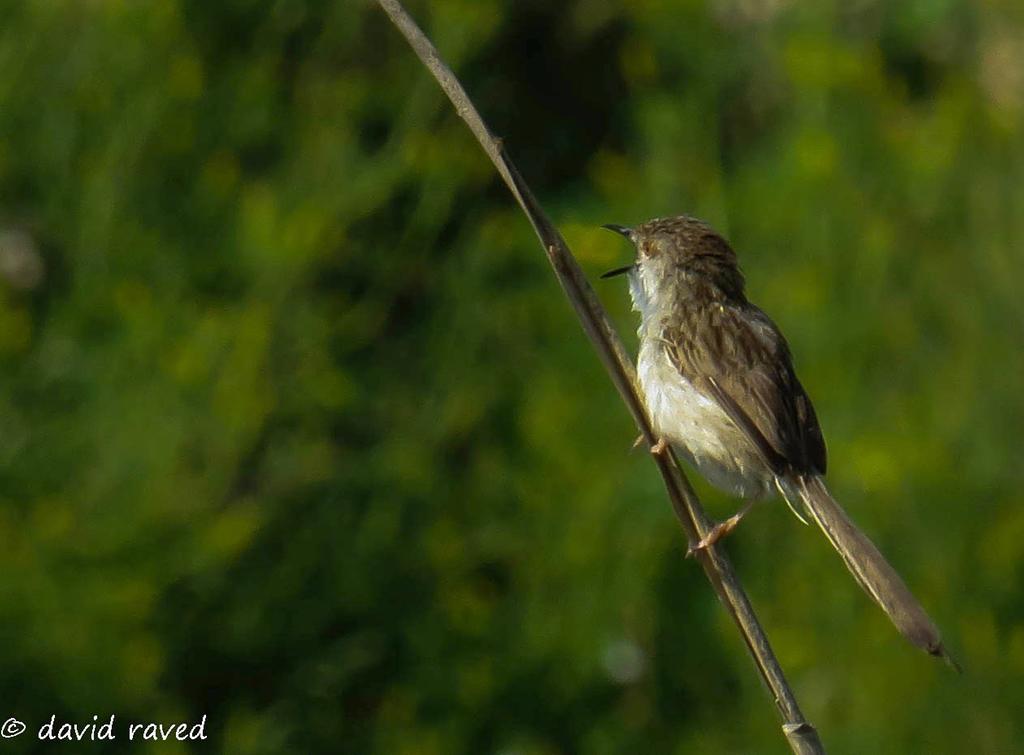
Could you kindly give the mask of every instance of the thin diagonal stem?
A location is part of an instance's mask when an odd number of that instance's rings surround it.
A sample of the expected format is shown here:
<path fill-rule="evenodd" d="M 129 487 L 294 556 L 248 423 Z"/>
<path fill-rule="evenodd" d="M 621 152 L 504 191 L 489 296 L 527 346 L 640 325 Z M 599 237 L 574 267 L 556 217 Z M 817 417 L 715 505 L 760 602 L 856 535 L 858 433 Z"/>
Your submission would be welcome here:
<path fill-rule="evenodd" d="M 604 309 L 565 242 L 537 201 L 506 153 L 502 141 L 492 135 L 457 78 L 398 0 L 377 0 L 446 93 L 458 114 L 467 124 L 531 223 L 565 292 L 600 359 L 637 425 L 645 442 L 653 449 L 657 441 L 637 385 L 635 370 Z M 825 753 L 816 729 L 806 721 L 740 582 L 721 546 L 716 544 L 697 552 L 697 558 L 721 601 L 733 619 L 762 677 L 770 691 L 783 722 L 782 729 L 794 753 L 809 755 Z M 703 539 L 712 525 L 670 448 L 651 455 L 662 475 L 673 508 L 691 545 Z"/>

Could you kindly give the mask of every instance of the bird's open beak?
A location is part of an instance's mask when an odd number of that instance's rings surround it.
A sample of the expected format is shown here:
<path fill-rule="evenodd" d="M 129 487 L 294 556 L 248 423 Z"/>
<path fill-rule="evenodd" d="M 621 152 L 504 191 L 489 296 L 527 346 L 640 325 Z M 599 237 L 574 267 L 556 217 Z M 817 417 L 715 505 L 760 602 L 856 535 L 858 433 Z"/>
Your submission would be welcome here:
<path fill-rule="evenodd" d="M 604 224 L 602 228 L 615 232 L 625 237 L 631 241 L 634 241 L 634 233 L 632 229 L 628 227 L 616 224 Z M 635 267 L 635 263 L 630 265 L 615 269 L 607 272 L 600 276 L 603 279 L 614 277 L 631 271 Z"/>

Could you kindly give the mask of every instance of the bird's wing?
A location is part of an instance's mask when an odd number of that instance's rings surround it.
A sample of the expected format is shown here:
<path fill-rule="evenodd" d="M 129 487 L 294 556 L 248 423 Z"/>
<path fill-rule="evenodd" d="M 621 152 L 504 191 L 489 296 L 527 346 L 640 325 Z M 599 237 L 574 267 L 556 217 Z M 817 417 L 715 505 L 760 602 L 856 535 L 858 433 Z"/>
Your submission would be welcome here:
<path fill-rule="evenodd" d="M 826 467 L 826 450 L 818 421 L 810 400 L 796 376 L 788 346 L 776 326 L 762 311 L 750 304 L 715 304 L 693 310 L 686 322 L 663 329 L 661 336 L 671 361 L 690 383 L 715 400 L 758 449 L 770 468 L 779 475 L 787 471 L 824 474 Z"/>

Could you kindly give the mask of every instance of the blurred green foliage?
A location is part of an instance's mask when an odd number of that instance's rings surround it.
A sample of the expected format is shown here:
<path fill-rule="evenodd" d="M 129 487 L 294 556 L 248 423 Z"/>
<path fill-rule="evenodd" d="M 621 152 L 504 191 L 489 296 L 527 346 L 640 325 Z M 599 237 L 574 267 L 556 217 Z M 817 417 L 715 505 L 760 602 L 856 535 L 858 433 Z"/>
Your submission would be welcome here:
<path fill-rule="evenodd" d="M 629 450 L 634 430 L 573 318 L 527 226 L 447 101 L 373 3 L 323 0 L 10 0 L 0 27 L 0 716 L 18 716 L 30 729 L 4 752 L 341 752 L 407 755 L 785 752 L 772 707 L 735 632 L 691 561 L 649 460 Z M 759 507 L 727 544 L 805 710 L 836 753 L 1007 753 L 1024 751 L 1024 514 L 1021 475 L 1024 195 L 1024 7 L 1012 0 L 795 1 L 422 0 L 410 7 L 456 70 L 591 274 L 624 262 L 630 250 L 597 226 L 687 211 L 709 219 L 735 243 L 753 296 L 786 331 L 829 440 L 831 485 L 931 609 L 967 671 L 961 679 L 906 646 L 856 587 L 822 538 L 776 504 Z M 49 719 L 83 722 L 114 713 L 123 721 L 209 720 L 203 745 L 39 745 L 33 732 Z M 634 326 L 621 283 L 598 288 L 627 334 Z M 714 512 L 725 516 L 736 504 L 697 484 Z"/>

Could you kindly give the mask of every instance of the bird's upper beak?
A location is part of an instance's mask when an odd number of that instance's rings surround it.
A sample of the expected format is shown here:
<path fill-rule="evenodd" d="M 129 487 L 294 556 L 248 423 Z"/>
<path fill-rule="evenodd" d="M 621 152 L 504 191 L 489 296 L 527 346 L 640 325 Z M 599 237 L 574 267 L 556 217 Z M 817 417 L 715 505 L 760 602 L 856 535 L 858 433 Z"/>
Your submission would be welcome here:
<path fill-rule="evenodd" d="M 634 230 L 628 227 L 616 224 L 604 224 L 602 228 L 615 232 L 625 237 L 631 241 L 634 241 Z"/>
<path fill-rule="evenodd" d="M 632 229 L 628 227 L 616 224 L 606 224 L 601 227 L 614 232 L 615 232 L 625 237 L 631 241 L 634 241 L 634 233 Z M 614 277 L 631 271 L 635 267 L 634 263 L 630 265 L 615 269 L 607 272 L 600 276 L 603 279 Z"/>

